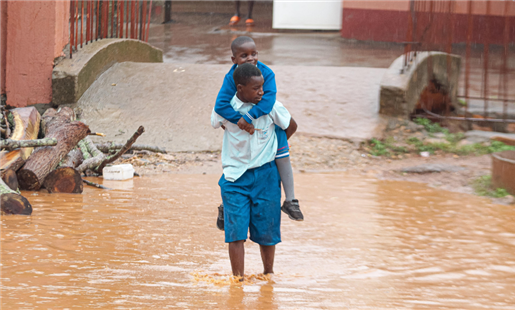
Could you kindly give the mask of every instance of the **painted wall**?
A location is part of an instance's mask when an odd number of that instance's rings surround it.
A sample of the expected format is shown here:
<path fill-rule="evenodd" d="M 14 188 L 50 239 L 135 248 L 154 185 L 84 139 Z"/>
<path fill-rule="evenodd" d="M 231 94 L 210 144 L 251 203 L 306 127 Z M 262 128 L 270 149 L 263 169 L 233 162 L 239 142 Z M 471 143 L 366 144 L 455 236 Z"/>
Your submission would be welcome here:
<path fill-rule="evenodd" d="M 343 0 L 343 8 L 352 9 L 380 10 L 395 11 L 409 11 L 410 5 L 410 0 L 393 0 L 371 1 L 355 0 L 351 1 Z M 500 16 L 504 15 L 505 1 L 493 0 L 495 1 L 490 1 L 490 15 L 494 15 Z M 486 15 L 487 9 L 487 1 L 473 0 L 473 8 L 472 13 L 478 15 Z M 468 11 L 468 1 L 454 1 L 455 8 L 455 12 L 461 14 L 466 14 Z M 515 16 L 515 3 L 510 5 L 508 15 Z M 428 8 L 429 6 L 429 1 L 425 1 Z M 509 0 L 508 0 L 510 2 L 514 2 Z"/>
<path fill-rule="evenodd" d="M 7 1 L 7 34 L 5 59 L 6 63 L 5 86 L 8 105 L 18 107 L 41 103 L 50 103 L 52 99 L 52 73 L 54 58 L 60 56 L 63 49 L 68 40 L 69 0 L 50 1 Z"/>
<path fill-rule="evenodd" d="M 370 1 L 349 1 L 343 0 L 342 32 L 342 37 L 368 41 L 405 42 L 407 38 L 408 21 L 410 4 L 410 0 Z M 472 42 L 479 43 L 487 43 L 501 44 L 503 40 L 504 23 L 505 1 L 490 1 L 489 15 L 487 13 L 487 2 L 474 0 L 472 8 L 473 20 L 473 29 Z M 455 19 L 453 37 L 455 42 L 466 42 L 468 19 L 467 15 L 468 9 L 468 1 L 454 1 L 456 15 Z M 438 8 L 434 7 L 434 24 L 437 28 L 434 33 L 448 33 L 449 21 L 448 15 L 444 13 L 438 13 Z M 510 4 L 507 13 L 510 20 L 510 40 L 515 41 L 515 2 L 509 0 Z M 418 20 L 418 25 L 422 26 L 428 20 L 422 15 Z M 428 11 L 430 2 L 424 2 Z"/>
<path fill-rule="evenodd" d="M 56 2 L 55 11 L 55 33 L 54 54 L 54 58 L 62 55 L 63 49 L 65 45 L 69 43 L 69 31 L 70 5 L 70 1 L 65 1 L 61 0 Z"/>
<path fill-rule="evenodd" d="M 7 23 L 7 1 L 0 1 L 0 94 L 4 94 L 5 90 L 6 56 L 5 58 L 6 53 Z"/>

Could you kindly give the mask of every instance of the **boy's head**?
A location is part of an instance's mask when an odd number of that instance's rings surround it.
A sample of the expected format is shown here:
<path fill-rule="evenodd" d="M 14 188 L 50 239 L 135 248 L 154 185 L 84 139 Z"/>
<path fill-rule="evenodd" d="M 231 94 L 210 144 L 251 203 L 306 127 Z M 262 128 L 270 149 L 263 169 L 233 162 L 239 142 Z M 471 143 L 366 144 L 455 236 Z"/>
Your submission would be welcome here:
<path fill-rule="evenodd" d="M 253 39 L 247 36 L 241 36 L 232 41 L 231 48 L 233 55 L 231 58 L 234 64 L 240 65 L 244 63 L 250 63 L 254 65 L 257 65 L 258 58 L 258 54 L 255 43 Z"/>
<path fill-rule="evenodd" d="M 243 63 L 236 68 L 233 75 L 234 81 L 237 88 L 237 94 L 238 98 L 244 102 L 248 102 L 256 104 L 260 101 L 264 93 L 263 88 L 264 79 L 260 70 L 256 66 L 249 63 Z"/>

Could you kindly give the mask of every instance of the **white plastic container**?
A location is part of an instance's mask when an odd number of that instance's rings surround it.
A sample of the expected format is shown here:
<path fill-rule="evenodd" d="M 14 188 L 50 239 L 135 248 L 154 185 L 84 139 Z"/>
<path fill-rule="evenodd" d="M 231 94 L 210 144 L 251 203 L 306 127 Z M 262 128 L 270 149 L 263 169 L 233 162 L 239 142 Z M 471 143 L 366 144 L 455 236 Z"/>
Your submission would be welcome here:
<path fill-rule="evenodd" d="M 103 178 L 107 180 L 125 180 L 133 178 L 134 174 L 134 169 L 132 165 L 130 164 L 123 164 L 119 165 L 115 165 L 106 167 L 103 168 Z"/>

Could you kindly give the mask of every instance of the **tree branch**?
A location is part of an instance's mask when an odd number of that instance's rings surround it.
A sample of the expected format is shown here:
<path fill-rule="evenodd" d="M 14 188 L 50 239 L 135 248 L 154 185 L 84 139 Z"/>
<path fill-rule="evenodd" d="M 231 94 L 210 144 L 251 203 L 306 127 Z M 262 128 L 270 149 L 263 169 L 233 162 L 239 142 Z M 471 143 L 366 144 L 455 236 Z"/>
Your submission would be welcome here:
<path fill-rule="evenodd" d="M 53 146 L 57 145 L 57 141 L 58 142 L 56 138 L 44 138 L 46 139 L 24 140 L 12 140 L 10 139 L 0 140 L 0 149 L 5 149 L 3 148 L 10 150 L 18 148 L 32 147 Z"/>
<path fill-rule="evenodd" d="M 138 129 L 119 151 L 113 155 L 108 157 L 95 169 L 97 173 L 102 174 L 102 169 L 108 164 L 115 161 L 116 160 L 121 157 L 124 153 L 128 151 L 135 142 L 139 136 L 144 133 L 144 127 L 140 126 Z"/>

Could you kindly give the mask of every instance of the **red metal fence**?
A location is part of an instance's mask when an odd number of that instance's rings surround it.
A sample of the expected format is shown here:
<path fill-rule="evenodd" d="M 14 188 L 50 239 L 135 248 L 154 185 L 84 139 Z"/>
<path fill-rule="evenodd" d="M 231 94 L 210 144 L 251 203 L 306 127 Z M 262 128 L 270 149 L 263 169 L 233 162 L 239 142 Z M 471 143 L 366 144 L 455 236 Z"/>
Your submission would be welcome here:
<path fill-rule="evenodd" d="M 74 52 L 91 42 L 106 38 L 124 38 L 137 39 L 148 42 L 149 27 L 151 14 L 152 0 L 135 0 L 131 1 L 123 0 L 70 0 L 70 59 Z"/>
<path fill-rule="evenodd" d="M 510 56 L 513 52 L 515 26 L 513 22 L 514 17 L 508 15 L 515 3 L 509 0 L 500 1 L 504 4 L 503 16 L 492 16 L 491 11 L 492 1 L 486 1 L 486 14 L 473 14 L 478 3 L 472 0 L 467 0 L 467 13 L 457 13 L 455 8 L 458 1 L 440 0 L 411 0 L 408 18 L 408 30 L 405 44 L 404 61 L 405 69 L 416 59 L 417 52 L 424 51 L 438 51 L 457 54 L 462 56 L 462 68 L 458 98 L 462 98 L 464 109 L 463 115 L 453 117 L 446 113 L 446 118 L 457 119 L 472 121 L 513 123 L 514 119 L 508 119 L 509 111 L 515 114 L 515 80 L 513 75 L 515 71 L 510 66 Z M 471 114 L 478 114 L 478 104 L 482 105 L 482 119 Z M 449 58 L 447 64 L 448 76 L 451 69 Z M 469 113 L 469 107 L 475 107 L 474 113 Z"/>

